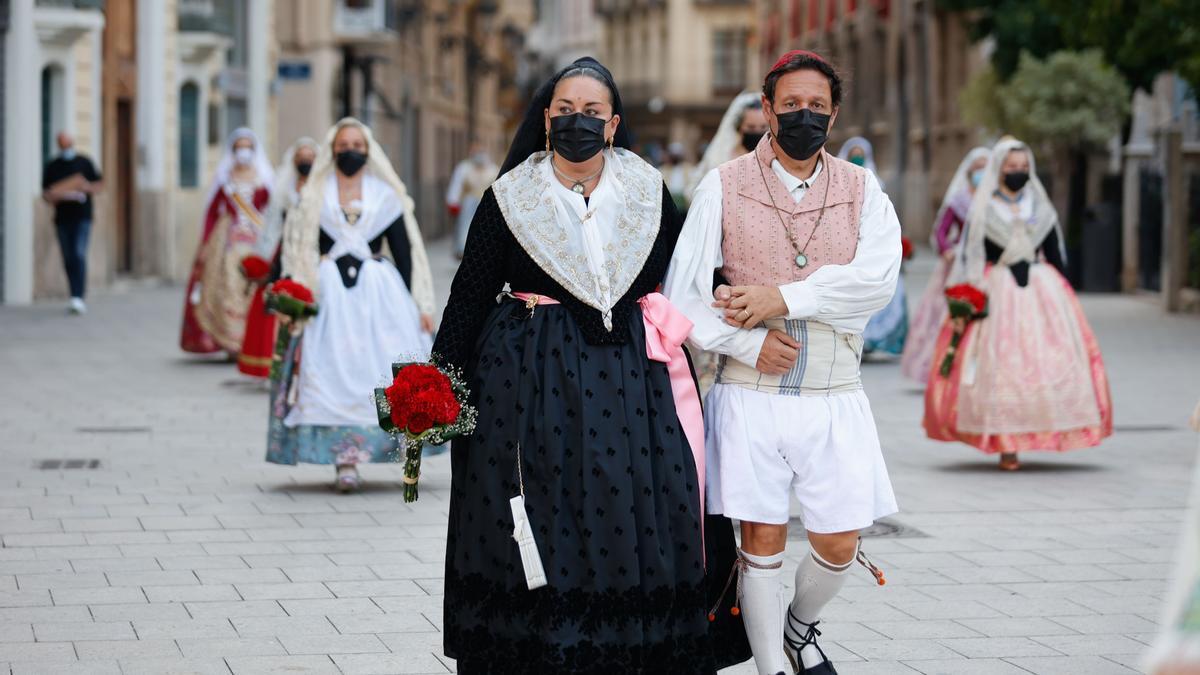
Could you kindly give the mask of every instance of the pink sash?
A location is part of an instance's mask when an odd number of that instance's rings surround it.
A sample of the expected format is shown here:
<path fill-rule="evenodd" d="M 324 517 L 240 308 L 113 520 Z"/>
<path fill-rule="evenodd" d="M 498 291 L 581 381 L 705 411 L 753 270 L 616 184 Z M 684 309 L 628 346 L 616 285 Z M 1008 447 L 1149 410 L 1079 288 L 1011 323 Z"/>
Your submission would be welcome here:
<path fill-rule="evenodd" d="M 705 509 L 705 454 L 703 415 L 699 398 L 682 345 L 693 327 L 693 323 L 684 315 L 661 293 L 653 292 L 639 299 L 646 331 L 647 358 L 667 364 L 678 419 L 691 448 L 697 472 L 702 540 Z M 561 303 L 549 297 L 527 293 L 511 294 L 531 307 L 539 305 L 556 305 Z"/>

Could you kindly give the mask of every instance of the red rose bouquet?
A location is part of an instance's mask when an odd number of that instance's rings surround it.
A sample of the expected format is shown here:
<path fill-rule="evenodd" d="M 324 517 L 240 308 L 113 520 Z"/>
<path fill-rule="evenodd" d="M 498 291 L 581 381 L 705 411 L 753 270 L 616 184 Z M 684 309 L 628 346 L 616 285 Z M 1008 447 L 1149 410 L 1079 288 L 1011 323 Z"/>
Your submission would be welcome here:
<path fill-rule="evenodd" d="M 266 280 L 270 273 L 271 263 L 263 257 L 252 254 L 243 258 L 240 263 L 240 268 L 243 275 L 247 280 L 253 283 L 260 283 Z"/>
<path fill-rule="evenodd" d="M 311 290 L 304 285 L 289 278 L 276 280 L 264 290 L 264 304 L 268 310 L 276 312 L 280 317 L 281 328 L 278 332 L 272 363 L 270 376 L 272 380 L 277 380 L 281 370 L 283 354 L 287 351 L 288 341 L 302 330 L 304 322 L 318 313 L 318 305 Z"/>
<path fill-rule="evenodd" d="M 433 363 L 393 363 L 393 382 L 385 388 L 376 388 L 375 399 L 381 428 L 390 433 L 404 436 L 405 453 L 404 468 L 404 502 L 417 501 L 422 447 L 425 443 L 439 445 L 452 438 L 473 432 L 478 411 L 466 403 L 468 391 L 458 370 Z"/>
<path fill-rule="evenodd" d="M 944 378 L 949 376 L 957 350 L 968 323 L 987 316 L 988 298 L 983 291 L 970 284 L 963 283 L 947 288 L 945 294 L 948 303 L 949 315 L 953 325 L 953 332 L 949 346 L 941 364 L 939 372 Z"/>

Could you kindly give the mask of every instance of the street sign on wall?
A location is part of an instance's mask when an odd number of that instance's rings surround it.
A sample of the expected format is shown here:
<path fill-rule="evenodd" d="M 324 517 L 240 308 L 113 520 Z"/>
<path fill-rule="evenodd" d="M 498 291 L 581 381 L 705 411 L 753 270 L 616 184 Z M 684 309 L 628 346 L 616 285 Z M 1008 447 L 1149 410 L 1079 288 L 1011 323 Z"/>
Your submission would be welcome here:
<path fill-rule="evenodd" d="M 311 64 L 306 61 L 279 61 L 277 69 L 278 77 L 282 80 L 308 80 L 311 76 Z"/>

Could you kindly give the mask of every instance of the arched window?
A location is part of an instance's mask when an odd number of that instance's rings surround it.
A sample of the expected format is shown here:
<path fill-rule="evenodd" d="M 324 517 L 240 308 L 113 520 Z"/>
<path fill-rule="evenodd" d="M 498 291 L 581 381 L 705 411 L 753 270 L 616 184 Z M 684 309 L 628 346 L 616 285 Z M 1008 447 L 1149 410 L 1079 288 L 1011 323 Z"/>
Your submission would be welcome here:
<path fill-rule="evenodd" d="M 63 69 L 59 65 L 52 64 L 43 68 L 41 75 L 41 148 L 44 161 L 48 161 L 57 153 L 56 136 L 59 131 L 65 130 L 65 114 L 64 107 L 65 85 Z"/>
<path fill-rule="evenodd" d="M 200 91 L 198 85 L 189 81 L 181 87 L 179 94 L 179 187 L 198 187 L 200 170 L 199 164 L 200 130 Z"/>

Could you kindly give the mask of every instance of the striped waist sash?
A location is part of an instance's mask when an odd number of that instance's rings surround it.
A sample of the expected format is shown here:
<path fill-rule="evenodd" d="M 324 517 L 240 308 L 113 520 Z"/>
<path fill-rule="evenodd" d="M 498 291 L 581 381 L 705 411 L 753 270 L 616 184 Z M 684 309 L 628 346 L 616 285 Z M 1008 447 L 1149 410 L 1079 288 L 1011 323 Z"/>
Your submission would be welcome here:
<path fill-rule="evenodd" d="M 774 319 L 765 323 L 766 327 L 784 331 L 801 344 L 796 365 L 783 376 L 764 374 L 752 367 L 726 356 L 721 357 L 716 378 L 716 383 L 737 385 L 752 390 L 785 395 L 821 395 L 854 391 L 862 388 L 860 366 L 864 340 L 860 334 L 839 333 L 827 324 L 815 321 Z"/>

